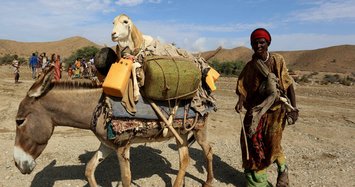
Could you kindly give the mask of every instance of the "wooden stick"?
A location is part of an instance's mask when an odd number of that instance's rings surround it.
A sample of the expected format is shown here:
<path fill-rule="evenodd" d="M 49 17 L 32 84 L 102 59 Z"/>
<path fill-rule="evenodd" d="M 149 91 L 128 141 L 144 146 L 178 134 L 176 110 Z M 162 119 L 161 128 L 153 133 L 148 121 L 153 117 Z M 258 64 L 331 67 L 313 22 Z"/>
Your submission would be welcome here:
<path fill-rule="evenodd" d="M 290 111 L 295 111 L 296 109 L 291 105 L 290 105 L 285 97 L 280 97 L 280 99 L 286 106 L 287 108 L 288 106 L 288 109 L 292 110 Z"/>
<path fill-rule="evenodd" d="M 160 110 L 160 109 L 152 100 L 147 98 L 148 101 L 155 111 L 161 118 L 175 137 L 179 142 L 181 144 L 183 144 L 183 140 L 182 139 L 175 129 L 173 127 L 171 123 L 169 123 L 169 122 L 164 115 Z"/>
<path fill-rule="evenodd" d="M 181 100 L 178 100 L 175 105 L 171 112 L 169 117 L 168 120 L 169 124 L 172 124 L 173 122 L 173 120 L 175 116 L 177 110 L 179 106 L 179 101 Z M 166 137 L 167 136 L 167 132 L 168 128 L 167 130 L 165 126 L 163 132 L 163 137 Z"/>
<path fill-rule="evenodd" d="M 206 62 L 207 61 L 216 55 L 222 48 L 220 45 L 214 52 L 206 57 L 205 58 Z"/>
<path fill-rule="evenodd" d="M 245 127 L 243 121 L 241 111 L 239 114 L 242 127 L 244 139 L 246 148 L 246 155 L 248 161 L 249 159 L 249 149 L 247 140 L 246 135 Z"/>

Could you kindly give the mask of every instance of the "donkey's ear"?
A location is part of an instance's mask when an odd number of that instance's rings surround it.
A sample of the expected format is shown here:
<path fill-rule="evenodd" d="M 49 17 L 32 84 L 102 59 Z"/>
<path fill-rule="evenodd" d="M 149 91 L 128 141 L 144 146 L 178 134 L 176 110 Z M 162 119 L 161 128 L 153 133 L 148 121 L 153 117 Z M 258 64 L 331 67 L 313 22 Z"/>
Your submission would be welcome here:
<path fill-rule="evenodd" d="M 28 96 L 31 97 L 38 97 L 45 93 L 48 89 L 51 84 L 52 79 L 53 81 L 54 71 L 54 66 L 51 66 L 50 68 L 41 75 L 31 87 L 27 93 Z"/>

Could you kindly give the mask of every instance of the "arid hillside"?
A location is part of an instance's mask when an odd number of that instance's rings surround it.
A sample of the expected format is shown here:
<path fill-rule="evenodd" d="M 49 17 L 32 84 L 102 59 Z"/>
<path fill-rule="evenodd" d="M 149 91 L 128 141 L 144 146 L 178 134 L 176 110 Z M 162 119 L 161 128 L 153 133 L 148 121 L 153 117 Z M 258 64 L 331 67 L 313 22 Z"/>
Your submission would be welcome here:
<path fill-rule="evenodd" d="M 59 54 L 64 58 L 69 57 L 72 53 L 81 48 L 88 46 L 95 46 L 101 49 L 101 46 L 82 37 L 75 36 L 77 37 L 72 37 L 58 41 L 46 42 L 21 42 L 9 40 L 0 40 L 0 56 L 7 54 L 16 54 L 22 57 L 28 58 L 33 52 L 40 52 L 38 53 L 46 52 L 48 56 L 53 53 Z"/>
<path fill-rule="evenodd" d="M 338 46 L 333 46 L 331 47 L 312 50 L 290 51 L 274 51 L 283 55 L 285 59 L 288 64 L 289 69 L 295 70 L 308 71 L 326 72 L 343 73 L 348 73 L 355 72 L 355 45 L 342 45 Z M 227 61 L 240 60 L 245 62 L 249 61 L 253 52 L 250 48 L 242 47 L 238 47 L 231 49 L 223 49 L 216 54 L 211 60 L 215 59 L 222 62 Z M 202 56 L 207 56 L 213 53 L 215 51 L 208 51 L 200 54 Z"/>
<path fill-rule="evenodd" d="M 355 86 L 299 84 L 296 89 L 297 105 L 300 111 L 300 116 L 295 125 L 286 126 L 283 136 L 282 146 L 286 155 L 289 170 L 290 186 L 295 187 L 354 187 L 355 159 Z M 21 100 L 26 97 L 26 93 L 33 83 L 30 70 L 25 67 L 21 68 L 20 84 L 14 84 L 12 67 L 8 65 L 0 66 L 0 118 L 1 122 L 0 131 L 0 187 L 64 187 L 89 186 L 85 176 L 85 167 L 99 146 L 99 141 L 91 131 L 66 127 L 56 127 L 52 136 L 43 152 L 36 160 L 37 166 L 30 175 L 22 175 L 15 165 L 13 158 L 16 129 L 16 114 Z M 210 114 L 208 122 L 208 140 L 212 145 L 214 173 L 215 180 L 213 186 L 218 187 L 244 187 L 246 182 L 243 173 L 240 142 L 241 123 L 240 116 L 235 112 L 234 108 L 237 102 L 237 97 L 234 90 L 237 81 L 237 77 L 220 77 L 216 83 L 217 89 L 215 93 L 218 110 Z M 130 159 L 132 175 L 132 186 L 153 187 L 172 186 L 179 170 L 179 157 L 175 140 L 171 139 L 170 141 L 132 145 Z M 206 170 L 203 151 L 196 141 L 189 149 L 191 160 L 184 179 L 185 187 L 194 187 L 201 186 L 206 179 Z M 97 167 L 95 175 L 100 187 L 122 186 L 118 161 L 116 154 L 112 154 Z M 275 186 L 277 175 L 277 167 L 274 165 L 268 168 L 269 182 Z M 75 101 L 68 94 L 68 101 Z"/>
<path fill-rule="evenodd" d="M 289 68 L 293 70 L 310 71 L 324 72 L 343 73 L 350 73 L 355 72 L 355 45 L 342 45 L 336 46 L 312 50 L 288 51 L 274 51 L 281 54 L 285 57 L 285 58 Z M 45 52 L 48 54 L 54 53 L 61 54 L 62 58 L 69 57 L 74 52 L 83 47 L 90 46 L 94 46 L 101 48 L 102 46 L 90 41 L 85 38 L 77 36 L 58 41 L 46 42 L 20 42 L 8 40 L 0 40 L 0 56 L 7 54 L 16 54 L 22 57 L 26 57 L 26 58 L 36 51 L 40 53 Z M 238 47 L 231 49 L 221 49 L 211 60 L 216 59 L 221 62 L 228 61 L 240 60 L 245 62 L 249 61 L 253 52 L 250 48 L 242 47 Z M 201 56 L 205 57 L 213 53 L 214 51 L 201 52 Z"/>
<path fill-rule="evenodd" d="M 237 48 L 230 49 L 226 49 L 222 48 L 210 61 L 216 60 L 222 62 L 229 61 L 240 60 L 245 62 L 249 61 L 253 52 L 250 48 L 242 47 L 235 47 Z M 202 52 L 200 55 L 204 57 L 206 57 L 214 53 L 216 51 L 208 51 L 206 52 Z"/>

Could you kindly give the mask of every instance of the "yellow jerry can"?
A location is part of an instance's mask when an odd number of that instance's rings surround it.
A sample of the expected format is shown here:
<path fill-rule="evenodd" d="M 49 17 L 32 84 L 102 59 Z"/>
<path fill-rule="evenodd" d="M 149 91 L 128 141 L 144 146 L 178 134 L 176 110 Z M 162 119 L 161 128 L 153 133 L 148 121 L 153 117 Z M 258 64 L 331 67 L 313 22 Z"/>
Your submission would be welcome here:
<path fill-rule="evenodd" d="M 116 62 L 112 64 L 106 77 L 102 85 L 104 93 L 111 96 L 122 97 L 127 87 L 129 78 L 131 74 L 133 61 L 129 59 L 125 59 L 121 58 L 119 62 Z"/>
<path fill-rule="evenodd" d="M 218 79 L 220 75 L 216 70 L 211 67 L 207 74 L 206 78 L 206 82 L 209 87 L 210 87 L 211 91 L 215 91 L 217 89 L 215 85 L 216 80 Z"/>

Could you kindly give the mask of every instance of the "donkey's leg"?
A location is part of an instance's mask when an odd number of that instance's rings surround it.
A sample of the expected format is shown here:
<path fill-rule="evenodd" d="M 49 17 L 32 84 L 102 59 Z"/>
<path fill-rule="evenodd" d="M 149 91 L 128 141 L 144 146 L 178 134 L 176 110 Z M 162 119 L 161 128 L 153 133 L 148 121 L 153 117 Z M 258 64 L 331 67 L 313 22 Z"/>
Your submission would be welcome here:
<path fill-rule="evenodd" d="M 87 179 L 90 186 L 93 187 L 97 186 L 97 183 L 95 177 L 95 172 L 96 168 L 109 154 L 113 152 L 113 150 L 101 143 L 99 148 L 98 149 L 95 154 L 87 164 L 85 172 L 85 175 Z"/>
<path fill-rule="evenodd" d="M 187 166 L 188 168 L 190 158 L 189 155 L 187 143 L 187 135 L 188 135 L 187 133 L 183 135 L 180 134 L 180 135 L 183 140 L 183 144 L 180 144 L 179 141 L 176 140 L 178 146 L 179 158 L 179 169 L 178 174 L 175 181 L 173 186 L 175 187 L 179 187 L 183 185 L 183 180 L 186 172 Z"/>
<path fill-rule="evenodd" d="M 205 186 L 212 186 L 213 179 L 214 179 L 213 169 L 213 165 L 212 161 L 213 159 L 213 154 L 212 149 L 208 141 L 207 140 L 207 125 L 206 123 L 204 127 L 204 128 L 197 130 L 194 131 L 194 134 L 198 143 L 201 147 L 202 148 L 206 159 L 207 165 L 207 179 L 204 185 Z M 207 118 L 205 121 L 205 123 L 207 122 Z"/>
<path fill-rule="evenodd" d="M 126 144 L 128 145 L 120 147 L 117 150 L 117 155 L 119 163 L 121 175 L 122 185 L 124 187 L 129 187 L 131 183 L 131 179 L 130 160 L 130 144 Z"/>

